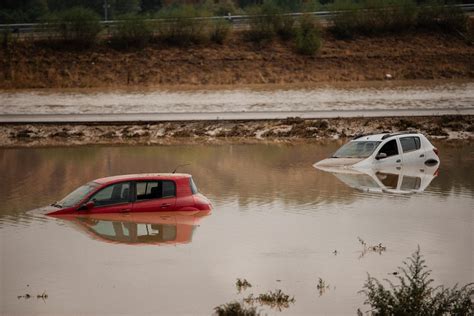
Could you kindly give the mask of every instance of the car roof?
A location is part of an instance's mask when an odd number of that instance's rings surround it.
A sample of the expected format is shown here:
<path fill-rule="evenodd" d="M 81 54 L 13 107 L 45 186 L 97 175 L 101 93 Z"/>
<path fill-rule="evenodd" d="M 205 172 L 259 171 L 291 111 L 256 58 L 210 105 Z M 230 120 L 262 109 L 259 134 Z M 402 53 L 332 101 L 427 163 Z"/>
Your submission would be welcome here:
<path fill-rule="evenodd" d="M 186 178 L 190 178 L 191 176 L 190 174 L 176 173 L 145 173 L 141 174 L 136 174 L 120 175 L 108 177 L 101 178 L 93 180 L 93 182 L 101 184 L 108 184 L 125 181 L 132 181 L 137 180 L 135 181 L 146 180 L 174 180 Z"/>
<path fill-rule="evenodd" d="M 422 136 L 422 134 L 414 132 L 401 132 L 399 133 L 388 133 L 374 134 L 362 135 L 358 136 L 354 139 L 351 141 L 380 141 L 391 138 L 397 136 Z"/>

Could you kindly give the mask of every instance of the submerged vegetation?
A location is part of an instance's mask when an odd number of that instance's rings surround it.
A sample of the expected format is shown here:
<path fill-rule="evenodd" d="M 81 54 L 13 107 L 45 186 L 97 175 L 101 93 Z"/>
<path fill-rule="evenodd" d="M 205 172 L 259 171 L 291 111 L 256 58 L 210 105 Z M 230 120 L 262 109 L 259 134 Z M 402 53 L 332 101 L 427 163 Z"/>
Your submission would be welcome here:
<path fill-rule="evenodd" d="M 379 254 L 380 255 L 384 252 L 386 251 L 386 247 L 381 244 L 383 243 L 379 243 L 375 245 L 368 245 L 362 238 L 358 237 L 359 244 L 360 243 L 363 247 L 363 249 L 359 257 L 360 258 L 364 257 L 368 252 L 374 252 Z"/>
<path fill-rule="evenodd" d="M 256 316 L 261 314 L 257 312 L 257 311 L 256 307 L 250 306 L 245 306 L 241 303 L 236 301 L 229 303 L 218 306 L 214 308 L 215 314 L 219 316 Z"/>
<path fill-rule="evenodd" d="M 279 289 L 274 292 L 270 291 L 267 293 L 263 293 L 256 296 L 252 294 L 244 298 L 244 302 L 250 304 L 259 303 L 259 304 L 268 306 L 271 308 L 275 308 L 280 311 L 285 308 L 289 308 L 289 305 L 295 303 L 295 299 L 286 294 Z"/>
<path fill-rule="evenodd" d="M 377 279 L 369 275 L 362 291 L 366 296 L 365 304 L 370 305 L 371 309 L 370 314 L 377 315 L 473 315 L 474 311 L 474 283 L 470 283 L 460 287 L 446 288 L 442 286 L 432 287 L 434 280 L 430 278 L 431 270 L 428 270 L 419 248 L 407 260 L 403 262 L 404 266 L 398 268 L 399 272 L 396 277 L 399 284 L 396 285 L 387 279 L 388 289 Z M 358 314 L 362 314 L 359 309 Z"/>
<path fill-rule="evenodd" d="M 260 314 L 254 304 L 258 303 L 262 306 L 264 305 L 276 309 L 280 311 L 285 308 L 288 308 L 290 304 L 294 303 L 295 301 L 294 297 L 290 297 L 279 289 L 274 292 L 271 291 L 254 296 L 254 294 L 250 294 L 241 301 L 233 301 L 229 303 L 220 305 L 214 308 L 215 313 L 219 316 L 247 316 L 260 315 Z M 236 285 L 239 295 L 243 289 L 244 290 L 253 286 L 247 280 L 238 278 L 235 285 Z"/>
<path fill-rule="evenodd" d="M 361 291 L 366 297 L 364 304 L 372 308 L 365 314 L 375 315 L 474 315 L 474 283 L 469 283 L 461 287 L 455 286 L 447 289 L 443 286 L 432 286 L 434 280 L 430 278 L 431 272 L 428 268 L 419 248 L 403 263 L 403 267 L 399 267 L 397 272 L 391 273 L 399 280 L 397 285 L 389 280 L 385 280 L 388 284 L 388 289 L 377 279 L 369 275 Z M 295 299 L 280 290 L 272 291 L 255 296 L 251 294 L 244 298 L 242 302 L 234 301 L 214 308 L 215 313 L 220 316 L 230 315 L 235 316 L 248 316 L 261 315 L 253 305 L 257 303 L 274 308 L 280 311 L 295 303 Z M 320 277 L 317 284 L 320 295 L 330 286 Z M 242 285 L 249 282 L 238 278 L 237 283 Z M 362 311 L 358 308 L 357 315 L 364 315 Z M 363 239 L 358 239 L 365 245 Z"/>
<path fill-rule="evenodd" d="M 321 278 L 318 279 L 317 287 L 319 295 L 320 296 L 322 296 L 325 292 L 326 290 L 330 288 L 329 284 Z"/>
<path fill-rule="evenodd" d="M 242 291 L 244 291 L 248 288 L 252 287 L 252 286 L 246 279 L 242 279 L 238 278 L 236 282 L 236 287 L 239 293 Z"/>

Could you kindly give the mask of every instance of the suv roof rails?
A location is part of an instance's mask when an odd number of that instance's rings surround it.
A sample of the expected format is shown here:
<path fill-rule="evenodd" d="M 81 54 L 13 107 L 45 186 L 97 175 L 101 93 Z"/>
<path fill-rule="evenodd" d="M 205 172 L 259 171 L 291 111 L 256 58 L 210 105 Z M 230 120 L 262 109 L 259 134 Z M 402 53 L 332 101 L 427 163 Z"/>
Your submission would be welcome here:
<path fill-rule="evenodd" d="M 355 140 L 363 137 L 368 136 L 374 135 L 374 133 L 370 133 L 366 134 L 359 134 L 355 136 L 354 136 L 353 140 Z M 389 134 L 391 132 L 387 132 L 385 131 L 380 134 Z M 385 138 L 386 135 L 384 135 Z"/>
<path fill-rule="evenodd" d="M 372 135 L 370 134 L 360 134 L 356 135 L 354 138 L 353 136 L 353 140 L 358 139 L 365 136 Z"/>
<path fill-rule="evenodd" d="M 384 140 L 391 137 L 407 134 L 416 134 L 416 132 L 412 131 L 402 131 L 400 132 L 390 133 L 383 136 L 382 137 L 381 139 Z"/>

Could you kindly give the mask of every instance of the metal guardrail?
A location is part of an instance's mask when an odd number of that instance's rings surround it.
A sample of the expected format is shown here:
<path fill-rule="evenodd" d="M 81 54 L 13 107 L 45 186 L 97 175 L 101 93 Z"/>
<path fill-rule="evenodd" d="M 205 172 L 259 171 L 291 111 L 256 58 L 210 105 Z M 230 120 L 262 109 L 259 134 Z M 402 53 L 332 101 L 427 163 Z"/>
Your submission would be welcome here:
<path fill-rule="evenodd" d="M 21 23 L 19 24 L 0 24 L 0 32 L 9 31 L 16 34 L 41 33 L 45 31 L 45 24 L 37 23 Z M 193 19 L 206 21 L 219 20 L 225 20 L 229 21 L 234 29 L 241 29 L 248 25 L 248 22 L 258 16 L 252 15 L 229 15 L 227 16 L 199 17 Z M 289 16 L 295 18 L 304 14 L 311 14 L 324 21 L 339 13 L 344 11 L 327 11 L 322 11 L 299 13 L 292 13 L 282 14 L 285 16 Z M 474 12 L 474 3 L 470 4 L 459 4 L 454 6 L 459 8 L 466 13 Z M 113 28 L 121 22 L 120 20 L 111 20 L 109 21 L 101 21 L 100 24 L 106 28 Z M 170 21 L 170 19 L 149 19 L 148 22 L 157 22 L 157 23 Z"/>

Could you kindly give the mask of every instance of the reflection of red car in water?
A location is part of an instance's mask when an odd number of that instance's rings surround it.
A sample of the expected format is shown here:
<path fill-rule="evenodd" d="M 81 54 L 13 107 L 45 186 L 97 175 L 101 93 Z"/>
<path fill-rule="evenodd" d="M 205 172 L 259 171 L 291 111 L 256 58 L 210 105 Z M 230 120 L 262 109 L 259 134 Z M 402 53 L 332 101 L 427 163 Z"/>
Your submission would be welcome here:
<path fill-rule="evenodd" d="M 169 212 L 125 213 L 78 215 L 52 215 L 55 217 L 73 223 L 75 227 L 85 232 L 91 237 L 105 242 L 135 245 L 152 245 L 179 244 L 188 243 L 192 241 L 193 232 L 202 218 L 210 214 L 210 211 L 188 211 L 184 212 Z"/>
<path fill-rule="evenodd" d="M 72 214 L 122 213 L 147 212 L 194 211 L 210 211 L 212 206 L 209 200 L 198 192 L 191 175 L 185 174 L 136 174 L 134 175 L 126 175 L 103 178 L 92 181 L 80 187 L 61 200 L 51 205 L 46 211 L 49 215 Z"/>

